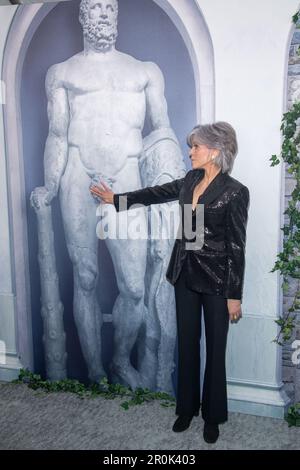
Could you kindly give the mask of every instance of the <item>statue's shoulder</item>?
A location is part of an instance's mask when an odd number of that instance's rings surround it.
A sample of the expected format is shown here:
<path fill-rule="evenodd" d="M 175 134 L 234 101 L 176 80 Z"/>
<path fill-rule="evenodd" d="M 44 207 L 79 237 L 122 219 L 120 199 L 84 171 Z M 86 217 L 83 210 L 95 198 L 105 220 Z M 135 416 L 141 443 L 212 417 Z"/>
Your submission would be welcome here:
<path fill-rule="evenodd" d="M 82 60 L 82 53 L 78 53 L 74 55 L 63 61 L 59 63 L 56 63 L 50 66 L 47 71 L 47 74 L 52 75 L 58 78 L 59 79 L 61 78 L 71 71 L 73 67 L 78 67 L 78 64 L 80 64 Z"/>
<path fill-rule="evenodd" d="M 158 65 L 154 62 L 148 61 L 143 61 L 145 62 L 141 62 L 144 74 L 147 76 L 147 81 L 149 85 L 160 86 L 158 87 L 163 86 L 164 82 L 164 77 L 162 72 Z"/>
<path fill-rule="evenodd" d="M 78 53 L 62 62 L 51 65 L 48 69 L 46 73 L 46 89 L 56 88 L 63 86 L 65 81 L 66 77 L 69 77 L 74 66 L 80 62 L 82 54 Z"/>
<path fill-rule="evenodd" d="M 62 68 L 60 63 L 56 64 L 54 64 L 49 67 L 46 73 L 45 84 L 46 90 L 48 97 L 52 90 L 53 90 L 61 86 L 63 82 L 63 77 Z"/>
<path fill-rule="evenodd" d="M 51 88 L 59 86 L 63 83 L 68 67 L 67 61 L 62 62 L 54 64 L 49 67 L 46 73 L 46 88 Z"/>
<path fill-rule="evenodd" d="M 119 57 L 122 57 L 124 61 L 126 61 L 128 65 L 132 65 L 134 67 L 139 69 L 140 71 L 145 73 L 153 77 L 159 77 L 163 74 L 162 73 L 159 67 L 156 63 L 149 61 L 144 61 L 137 59 L 134 57 L 128 54 L 118 51 L 119 55 Z"/>
<path fill-rule="evenodd" d="M 148 61 L 144 61 L 143 64 L 148 73 L 152 75 L 160 76 L 162 73 L 160 67 L 154 62 Z"/>

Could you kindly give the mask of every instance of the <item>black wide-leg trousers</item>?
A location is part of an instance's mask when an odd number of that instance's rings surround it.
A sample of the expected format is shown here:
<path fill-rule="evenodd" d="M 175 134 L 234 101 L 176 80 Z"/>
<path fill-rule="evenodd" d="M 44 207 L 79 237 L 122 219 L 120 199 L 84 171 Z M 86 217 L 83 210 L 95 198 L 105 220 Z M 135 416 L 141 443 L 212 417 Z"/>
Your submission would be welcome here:
<path fill-rule="evenodd" d="M 201 411 L 203 419 L 207 422 L 218 424 L 228 420 L 227 409 L 226 368 L 225 363 L 227 337 L 229 325 L 229 316 L 226 298 L 222 296 L 203 294 L 190 289 L 185 284 L 186 271 L 184 262 L 180 275 L 175 284 L 176 313 L 177 318 L 178 352 L 178 363 L 176 415 L 193 415 L 198 413 L 200 408 L 200 347 L 202 306 L 203 307 L 206 345 L 206 364 L 204 378 Z"/>

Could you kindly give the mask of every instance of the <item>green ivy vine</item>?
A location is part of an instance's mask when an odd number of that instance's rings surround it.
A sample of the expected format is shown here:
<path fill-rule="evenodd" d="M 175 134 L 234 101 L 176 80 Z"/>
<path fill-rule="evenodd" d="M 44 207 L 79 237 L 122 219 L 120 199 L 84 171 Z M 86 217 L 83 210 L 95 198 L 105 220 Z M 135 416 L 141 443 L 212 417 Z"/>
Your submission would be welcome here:
<path fill-rule="evenodd" d="M 287 170 L 295 179 L 295 187 L 291 195 L 291 199 L 288 204 L 288 208 L 284 212 L 288 217 L 289 223 L 284 225 L 281 229 L 284 235 L 283 250 L 277 256 L 277 260 L 271 272 L 279 271 L 283 278 L 282 288 L 284 293 L 287 293 L 289 286 L 289 278 L 297 279 L 297 287 L 291 307 L 288 309 L 288 313 L 285 317 L 281 317 L 274 321 L 279 325 L 280 329 L 277 336 L 273 341 L 280 345 L 291 338 L 295 324 L 296 316 L 294 312 L 300 309 L 300 210 L 300 161 L 299 156 L 300 134 L 297 130 L 297 121 L 300 117 L 300 102 L 296 102 L 292 106 L 290 110 L 283 115 L 281 129 L 283 136 L 283 140 L 280 157 L 288 164 Z M 271 159 L 271 166 L 279 165 L 281 159 L 276 155 L 272 155 Z"/>
<path fill-rule="evenodd" d="M 17 384 L 27 384 L 28 387 L 34 390 L 43 390 L 48 393 L 55 392 L 70 392 L 76 394 L 80 399 L 89 398 L 94 398 L 98 396 L 104 397 L 106 399 L 114 399 L 118 397 L 129 397 L 126 401 L 122 402 L 120 406 L 125 410 L 127 410 L 134 405 L 138 405 L 155 400 L 161 400 L 161 406 L 166 407 L 170 407 L 175 406 L 175 398 L 164 392 L 152 392 L 146 388 L 138 388 L 133 390 L 129 387 L 124 386 L 120 384 L 110 384 L 105 376 L 99 383 L 97 383 L 87 386 L 77 380 L 71 379 L 67 379 L 56 381 L 43 380 L 39 374 L 35 374 L 26 369 L 21 369 L 18 377 L 19 378 L 11 382 Z"/>
<path fill-rule="evenodd" d="M 287 341 L 291 339 L 295 326 L 296 316 L 294 312 L 300 309 L 300 161 L 299 157 L 300 147 L 300 133 L 297 129 L 297 122 L 300 117 L 300 102 L 295 102 L 289 111 L 283 114 L 280 130 L 282 131 L 283 139 L 280 156 L 272 155 L 270 159 L 272 166 L 278 165 L 282 159 L 288 166 L 287 170 L 293 177 L 296 183 L 286 210 L 284 214 L 288 216 L 289 223 L 284 225 L 281 229 L 284 235 L 283 248 L 281 252 L 277 255 L 277 260 L 271 272 L 279 271 L 283 278 L 282 288 L 285 295 L 288 291 L 289 287 L 289 278 L 297 279 L 297 288 L 291 305 L 286 316 L 281 316 L 275 321 L 280 328 L 276 338 L 272 341 L 282 346 Z M 294 24 L 297 23 L 300 17 L 300 12 L 297 12 L 292 18 Z M 300 56 L 300 46 L 296 52 Z"/>
<path fill-rule="evenodd" d="M 300 403 L 296 403 L 295 405 L 290 406 L 287 413 L 285 417 L 285 419 L 290 427 L 293 426 L 300 427 Z"/>
<path fill-rule="evenodd" d="M 297 123 L 300 117 L 300 102 L 295 102 L 289 111 L 283 114 L 280 130 L 282 131 L 283 139 L 280 157 L 273 155 L 270 157 L 272 167 L 280 163 L 280 158 L 288 165 L 287 170 L 293 177 L 295 182 L 295 186 L 292 192 L 290 200 L 284 214 L 288 216 L 289 223 L 284 225 L 281 229 L 284 235 L 283 250 L 277 256 L 277 260 L 271 272 L 279 271 L 283 278 L 282 288 L 284 294 L 288 292 L 290 278 L 297 280 L 297 285 L 292 304 L 285 317 L 281 317 L 275 321 L 280 327 L 277 337 L 272 341 L 282 346 L 287 341 L 291 339 L 295 327 L 296 315 L 294 312 L 300 309 L 300 160 L 299 156 L 300 152 L 300 133 L 297 129 Z M 289 426 L 300 426 L 300 403 L 296 403 L 288 408 L 285 418 Z M 292 18 L 294 24 L 298 23 L 300 16 L 299 10 Z M 296 50 L 297 55 L 300 55 L 300 46 Z M 300 25 L 296 25 L 296 29 L 299 29 Z"/>

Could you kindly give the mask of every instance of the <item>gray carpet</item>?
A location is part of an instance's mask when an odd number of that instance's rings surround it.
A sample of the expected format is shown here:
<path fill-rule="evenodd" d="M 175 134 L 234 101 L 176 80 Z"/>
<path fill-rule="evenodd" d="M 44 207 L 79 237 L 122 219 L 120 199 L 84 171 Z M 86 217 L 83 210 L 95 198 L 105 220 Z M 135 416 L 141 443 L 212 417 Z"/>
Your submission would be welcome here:
<path fill-rule="evenodd" d="M 0 450 L 35 449 L 52 450 L 56 449 L 109 450 L 185 450 L 208 449 L 300 449 L 300 428 L 289 427 L 284 420 L 265 418 L 230 412 L 228 422 L 220 426 L 220 437 L 216 444 L 210 445 L 205 443 L 202 437 L 203 421 L 200 416 L 194 418 L 189 429 L 181 433 L 173 433 L 172 428 L 175 418 L 175 408 L 163 408 L 158 401 L 132 407 L 127 412 L 120 407 L 123 399 L 107 400 L 102 397 L 80 399 L 75 395 L 67 393 L 54 393 L 48 394 L 43 391 L 33 391 L 23 384 L 1 384 L 0 385 Z"/>

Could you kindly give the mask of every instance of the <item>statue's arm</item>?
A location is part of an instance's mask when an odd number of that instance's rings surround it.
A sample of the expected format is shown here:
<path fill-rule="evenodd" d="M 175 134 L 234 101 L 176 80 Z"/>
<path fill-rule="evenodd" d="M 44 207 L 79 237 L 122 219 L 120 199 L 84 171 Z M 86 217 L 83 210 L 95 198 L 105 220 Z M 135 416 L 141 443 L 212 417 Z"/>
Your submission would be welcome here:
<path fill-rule="evenodd" d="M 45 145 L 44 158 L 44 170 L 45 186 L 48 192 L 48 203 L 52 198 L 56 196 L 62 175 L 66 167 L 68 151 L 67 135 L 69 123 L 69 106 L 67 92 L 60 77 L 58 64 L 50 67 L 47 72 L 45 84 L 48 103 L 47 104 L 47 111 L 49 123 L 49 130 Z"/>
<path fill-rule="evenodd" d="M 154 130 L 170 127 L 170 122 L 168 116 L 168 111 L 167 104 L 164 92 L 165 88 L 164 78 L 162 73 L 159 67 L 155 63 L 149 62 L 145 62 L 148 79 L 147 85 L 145 89 L 146 96 L 147 112 L 150 118 L 151 123 Z"/>

